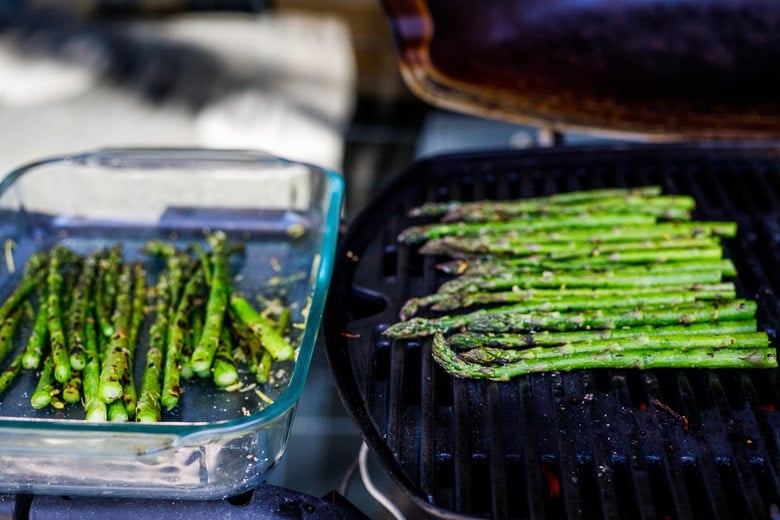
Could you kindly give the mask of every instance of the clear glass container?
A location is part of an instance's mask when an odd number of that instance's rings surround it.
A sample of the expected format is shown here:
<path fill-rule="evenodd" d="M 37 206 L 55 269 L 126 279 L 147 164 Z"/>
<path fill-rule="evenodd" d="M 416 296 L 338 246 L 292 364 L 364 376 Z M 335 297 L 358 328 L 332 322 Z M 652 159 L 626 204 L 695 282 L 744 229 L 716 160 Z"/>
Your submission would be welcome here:
<path fill-rule="evenodd" d="M 342 177 L 334 172 L 256 152 L 185 149 L 119 149 L 47 159 L 17 169 L 0 181 L 0 243 L 5 245 L 5 261 L 0 261 L 0 298 L 4 299 L 19 282 L 24 261 L 34 252 L 61 243 L 81 253 L 120 243 L 126 260 L 148 259 L 139 249 L 150 238 L 168 239 L 183 247 L 204 242 L 207 230 L 222 229 L 246 247 L 240 257 L 231 260 L 232 287 L 253 302 L 282 289 L 292 312 L 296 360 L 274 368 L 273 384 L 227 392 L 205 379 L 187 382 L 179 404 L 158 423 L 97 423 L 85 421 L 81 405 L 35 410 L 29 405 L 36 378 L 32 371 L 24 371 L 0 398 L 0 492 L 206 499 L 232 496 L 258 485 L 284 454 L 294 414 L 309 368 L 331 274 L 344 188 Z M 136 357 L 136 383 L 141 378 L 146 339 L 143 329 Z M 15 349 L 21 349 L 31 325 L 28 318 L 22 324 Z"/>

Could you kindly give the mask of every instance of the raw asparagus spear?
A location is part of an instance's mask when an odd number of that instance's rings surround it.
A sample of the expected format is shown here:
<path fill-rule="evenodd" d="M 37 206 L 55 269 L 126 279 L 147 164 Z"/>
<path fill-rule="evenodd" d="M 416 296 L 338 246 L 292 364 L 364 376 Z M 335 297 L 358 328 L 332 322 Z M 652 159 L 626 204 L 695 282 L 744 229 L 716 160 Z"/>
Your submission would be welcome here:
<path fill-rule="evenodd" d="M 570 311 L 592 309 L 626 307 L 642 307 L 650 305 L 675 305 L 693 302 L 699 300 L 720 300 L 733 299 L 737 296 L 734 291 L 681 291 L 669 290 L 649 292 L 637 294 L 627 291 L 623 294 L 600 293 L 577 295 L 566 294 L 566 290 L 561 290 L 561 296 L 546 296 L 526 298 L 517 298 L 517 293 L 512 292 L 492 293 L 465 293 L 462 298 L 451 298 L 434 305 L 433 309 L 437 311 L 450 311 L 477 305 L 482 306 L 518 302 L 517 312 L 544 311 Z M 518 304 L 525 303 L 525 307 Z"/>
<path fill-rule="evenodd" d="M 597 299 L 630 297 L 639 298 L 645 295 L 666 294 L 676 294 L 693 295 L 695 300 L 704 300 L 708 299 L 719 300 L 732 299 L 736 297 L 736 289 L 733 283 L 696 284 L 685 286 L 659 286 L 628 288 L 572 288 L 552 289 L 536 288 L 489 292 L 435 293 L 426 296 L 411 298 L 404 303 L 399 314 L 401 320 L 407 320 L 428 306 L 437 311 L 445 311 L 464 308 L 474 305 L 504 304 L 546 300 L 559 301 L 570 299 L 592 298 Z"/>
<path fill-rule="evenodd" d="M 696 284 L 709 284 L 722 282 L 721 272 L 713 271 L 690 271 L 653 273 L 642 275 L 632 273 L 624 274 L 617 272 L 600 272 L 575 274 L 547 272 L 536 274 L 523 274 L 512 276 L 463 276 L 446 282 L 440 286 L 439 292 L 457 294 L 467 292 L 479 292 L 500 290 L 538 288 L 628 288 L 662 286 L 690 286 Z"/>
<path fill-rule="evenodd" d="M 499 349 L 487 347 L 480 347 L 462 352 L 461 357 L 467 361 L 486 365 L 495 364 L 506 364 L 526 360 L 549 359 L 576 355 L 597 354 L 604 350 L 619 352 L 629 352 L 637 350 L 661 350 L 665 349 L 683 351 L 695 348 L 728 349 L 765 348 L 769 346 L 769 340 L 765 332 L 752 332 L 736 334 L 726 334 L 718 333 L 691 335 L 665 335 L 653 331 L 645 334 L 640 333 L 630 338 L 598 340 L 582 343 L 572 343 L 547 347 L 534 347 L 526 349 Z"/>
<path fill-rule="evenodd" d="M 510 312 L 489 313 L 475 318 L 469 325 L 471 331 L 512 331 L 542 328 L 561 330 L 573 330 L 585 328 L 606 328 L 627 327 L 641 325 L 663 325 L 726 321 L 735 321 L 754 318 L 756 308 L 756 302 L 739 299 L 722 303 L 698 302 L 672 307 L 667 306 L 651 307 L 623 312 L 619 309 L 614 313 L 595 311 L 571 315 L 552 313 L 546 316 L 538 313 L 521 314 Z"/>
<path fill-rule="evenodd" d="M 425 254 L 472 253 L 477 254 L 511 255 L 542 244 L 566 244 L 575 243 L 585 245 L 597 245 L 645 240 L 659 240 L 715 237 L 730 238 L 736 237 L 737 227 L 735 222 L 690 221 L 673 223 L 657 223 L 639 226 L 616 226 L 608 228 L 586 229 L 565 229 L 518 235 L 491 233 L 484 233 L 480 235 L 459 237 L 446 236 L 428 241 L 420 247 L 419 252 Z"/>
<path fill-rule="evenodd" d="M 649 225 L 656 222 L 656 218 L 651 215 L 627 214 L 607 214 L 591 214 L 587 218 L 567 216 L 539 219 L 532 221 L 519 221 L 492 223 L 488 225 L 481 223 L 470 223 L 432 224 L 407 228 L 398 236 L 398 240 L 403 243 L 416 243 L 445 236 L 474 236 L 489 233 L 501 234 L 514 233 L 519 235 L 538 232 L 565 229 L 580 229 L 584 228 L 595 229 L 631 225 Z"/>
<path fill-rule="evenodd" d="M 236 344 L 244 356 L 246 365 L 249 372 L 253 374 L 257 374 L 259 364 L 264 351 L 261 341 L 260 336 L 256 334 L 244 323 L 240 320 L 231 307 L 228 311 L 227 322 L 230 330 L 235 338 L 234 344 Z"/>
<path fill-rule="evenodd" d="M 203 332 L 199 342 L 192 353 L 192 368 L 201 377 L 209 377 L 212 364 L 219 345 L 222 327 L 228 303 L 229 295 L 228 246 L 226 234 L 218 231 L 209 236 L 209 241 L 213 252 L 211 256 L 212 266 L 212 284 L 209 291 Z"/>
<path fill-rule="evenodd" d="M 609 198 L 634 196 L 653 197 L 661 195 L 661 186 L 644 186 L 636 188 L 612 188 L 574 191 L 555 194 L 549 196 L 507 201 L 485 201 L 469 202 L 451 201 L 440 203 L 426 203 L 410 210 L 408 214 L 413 217 L 424 216 L 434 216 L 443 214 L 458 208 L 469 208 L 482 205 L 513 206 L 519 211 L 535 211 L 540 207 L 544 207 L 554 204 L 558 205 L 573 204 Z"/>
<path fill-rule="evenodd" d="M 576 272 L 588 273 L 597 272 L 615 272 L 619 271 L 623 274 L 638 274 L 661 273 L 689 271 L 718 271 L 725 277 L 736 276 L 736 267 L 730 259 L 723 258 L 714 260 L 694 261 L 685 261 L 669 263 L 627 264 L 612 264 L 589 266 L 583 266 L 580 261 L 571 266 L 567 261 L 555 260 L 534 265 L 513 259 L 496 258 L 474 258 L 454 260 L 437 264 L 436 268 L 446 274 L 462 276 L 488 276 L 511 275 L 537 273 L 546 271 L 571 273 Z"/>
<path fill-rule="evenodd" d="M 699 323 L 688 325 L 672 325 L 655 327 L 647 326 L 640 326 L 628 328 L 586 330 L 563 332 L 556 332 L 547 330 L 529 333 L 492 333 L 466 332 L 458 333 L 448 337 L 447 341 L 452 349 L 465 350 L 482 347 L 509 349 L 520 349 L 537 346 L 550 346 L 571 343 L 585 343 L 597 340 L 618 340 L 629 339 L 642 334 L 686 335 L 715 334 L 737 334 L 757 331 L 755 319 L 739 321 L 719 322 L 715 324 L 707 323 Z"/>
<path fill-rule="evenodd" d="M 422 318 L 413 318 L 407 321 L 395 323 L 386 329 L 383 334 L 390 337 L 401 339 L 433 335 L 437 332 L 445 332 L 465 327 L 472 331 L 483 332 L 515 332 L 531 330 L 551 329 L 561 331 L 585 329 L 608 329 L 622 327 L 649 325 L 655 326 L 752 319 L 756 310 L 756 304 L 752 301 L 739 299 L 721 303 L 707 302 L 695 302 L 674 307 L 664 306 L 659 307 L 651 306 L 636 310 L 618 309 L 612 312 L 602 311 L 585 311 L 578 313 L 544 312 L 517 313 L 511 306 L 494 309 L 484 309 L 461 315 L 428 319 Z"/>
<path fill-rule="evenodd" d="M 435 334 L 433 342 L 433 354 L 435 361 L 453 376 L 467 378 L 484 378 L 499 381 L 506 381 L 514 377 L 535 372 L 562 371 L 591 368 L 612 368 L 635 369 L 674 368 L 684 367 L 691 368 L 777 368 L 776 352 L 774 348 L 754 348 L 742 349 L 720 348 L 697 348 L 681 351 L 671 349 L 661 350 L 639 350 L 629 353 L 612 350 L 603 350 L 598 353 L 565 356 L 546 360 L 527 360 L 495 366 L 485 366 L 465 361 L 449 348 L 443 335 Z"/>
<path fill-rule="evenodd" d="M 663 238 L 654 240 L 640 239 L 633 241 L 610 242 L 596 244 L 574 241 L 565 243 L 537 242 L 518 243 L 512 245 L 512 254 L 514 258 L 527 256 L 544 257 L 553 260 L 559 260 L 571 258 L 616 255 L 623 252 L 654 251 L 661 255 L 660 251 L 686 249 L 720 247 L 720 241 L 714 237 L 692 237 L 675 239 Z M 448 253 L 453 250 L 448 247 L 432 249 L 431 244 L 426 244 L 421 249 L 421 254 L 437 254 Z"/>
<path fill-rule="evenodd" d="M 541 205 L 537 208 L 530 209 L 525 205 L 513 203 L 492 203 L 478 202 L 452 209 L 441 217 L 441 222 L 498 222 L 528 218 L 538 218 L 544 216 L 575 215 L 586 215 L 591 212 L 608 213 L 635 213 L 650 214 L 667 220 L 688 220 L 695 205 L 694 198 L 684 195 L 669 195 L 649 197 L 631 195 L 624 197 L 608 197 L 593 201 L 584 201 L 568 204 L 557 204 Z"/>

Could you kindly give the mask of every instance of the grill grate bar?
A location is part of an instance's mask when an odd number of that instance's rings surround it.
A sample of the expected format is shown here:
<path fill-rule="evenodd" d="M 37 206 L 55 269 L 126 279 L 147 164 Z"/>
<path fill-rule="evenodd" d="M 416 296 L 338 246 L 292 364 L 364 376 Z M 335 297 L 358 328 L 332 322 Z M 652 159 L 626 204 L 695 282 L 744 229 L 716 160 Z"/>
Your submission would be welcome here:
<path fill-rule="evenodd" d="M 542 456 L 539 448 L 540 444 L 537 435 L 540 430 L 535 427 L 536 423 L 532 395 L 532 386 L 527 378 L 522 378 L 517 381 L 518 399 L 520 409 L 517 418 L 510 419 L 509 428 L 518 427 L 518 431 L 523 433 L 520 437 L 525 441 L 521 449 L 518 463 L 522 465 L 522 469 L 526 490 L 525 499 L 528 509 L 528 517 L 533 520 L 548 518 L 542 498 L 545 496 L 542 468 Z M 513 517 L 522 517 L 521 510 Z M 518 492 L 518 496 L 522 495 Z"/>
<path fill-rule="evenodd" d="M 436 448 L 434 438 L 436 414 L 436 390 L 437 376 L 431 354 L 422 354 L 420 377 L 421 390 L 420 395 L 419 435 L 420 439 L 419 458 L 420 487 L 429 499 L 433 496 L 436 486 Z"/>
<path fill-rule="evenodd" d="M 615 421 L 612 429 L 604 429 L 601 434 L 606 440 L 596 439 L 597 444 L 610 444 L 612 452 L 623 454 L 621 464 L 615 466 L 623 471 L 616 472 L 615 480 L 618 485 L 617 501 L 624 502 L 621 509 L 630 509 L 621 516 L 627 518 L 653 518 L 657 517 L 652 499 L 651 486 L 647 469 L 648 459 L 643 454 L 641 448 L 647 432 L 641 429 L 634 414 L 628 413 L 624 406 L 630 406 L 632 402 L 628 385 L 628 379 L 624 371 L 614 371 L 611 379 L 613 400 L 598 399 L 597 414 L 607 417 L 614 417 Z M 621 487 L 626 487 L 626 493 L 619 493 Z"/>
<path fill-rule="evenodd" d="M 468 415 L 469 411 L 465 385 L 456 380 L 453 385 L 453 422 L 451 431 L 453 436 L 452 445 L 454 465 L 453 469 L 454 473 L 453 500 L 457 511 L 471 510 L 470 478 L 473 461 L 468 441 L 468 434 L 470 421 Z"/>
<path fill-rule="evenodd" d="M 560 494 L 567 519 L 583 518 L 583 498 L 578 485 L 579 475 L 577 459 L 574 446 L 570 441 L 576 439 L 577 433 L 568 422 L 568 414 L 563 413 L 566 407 L 564 400 L 563 374 L 553 372 L 549 374 L 550 406 L 551 413 L 555 426 L 550 433 L 554 436 L 555 449 L 558 457 L 554 472 L 560 487 Z"/>
<path fill-rule="evenodd" d="M 692 146 L 602 150 L 565 150 L 467 155 L 435 159 L 415 165 L 406 178 L 392 185 L 367 211 L 363 226 L 344 239 L 361 260 L 337 267 L 333 283 L 380 294 L 387 304 L 354 311 L 357 321 L 324 325 L 326 329 L 355 331 L 361 339 L 349 344 L 348 363 L 333 365 L 338 387 L 349 408 L 365 407 L 367 440 L 378 444 L 378 453 L 392 453 L 384 461 L 425 509 L 434 514 L 505 518 L 613 518 L 766 517 L 769 509 L 780 502 L 780 394 L 777 372 L 668 370 L 638 372 L 625 370 L 535 374 L 506 383 L 454 380 L 431 361 L 429 340 L 387 341 L 380 333 L 406 298 L 433 292 L 445 278 L 431 268 L 441 259 L 419 257 L 414 248 L 396 246 L 395 235 L 410 222 L 404 215 L 407 208 L 428 200 L 525 197 L 598 187 L 661 184 L 666 192 L 692 194 L 697 200 L 696 218 L 738 220 L 740 235 L 725 244 L 726 255 L 734 260 L 739 273 L 738 290 L 742 296 L 758 297 L 760 326 L 774 336 L 780 315 L 776 292 L 780 289 L 780 160 L 774 150 L 717 150 Z M 361 298 L 336 303 L 337 307 L 361 304 Z M 354 315 L 338 311 L 337 317 Z"/>
<path fill-rule="evenodd" d="M 508 484 L 507 471 L 507 462 L 504 456 L 506 452 L 503 437 L 503 429 L 497 419 L 501 414 L 502 407 L 500 395 L 499 384 L 491 383 L 486 386 L 486 408 L 485 427 L 486 431 L 484 437 L 487 443 L 487 462 L 491 489 L 495 491 L 491 494 L 492 501 L 490 508 L 492 518 L 507 518 L 509 509 L 509 495 L 514 492 Z"/>

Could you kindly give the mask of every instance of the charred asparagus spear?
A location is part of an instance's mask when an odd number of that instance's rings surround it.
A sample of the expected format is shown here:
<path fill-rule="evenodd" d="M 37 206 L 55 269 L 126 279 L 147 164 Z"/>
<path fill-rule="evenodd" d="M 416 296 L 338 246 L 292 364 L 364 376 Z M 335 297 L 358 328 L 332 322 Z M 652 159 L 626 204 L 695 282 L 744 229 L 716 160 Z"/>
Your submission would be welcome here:
<path fill-rule="evenodd" d="M 131 418 L 134 417 L 137 404 L 137 393 L 134 374 L 135 356 L 140 328 L 146 313 L 146 272 L 141 262 L 137 262 L 132 265 L 132 277 L 133 289 L 131 311 L 129 324 L 127 348 L 128 368 L 126 376 L 123 380 L 123 399 L 127 415 Z"/>
<path fill-rule="evenodd" d="M 54 369 L 54 376 L 57 381 L 64 384 L 71 378 L 71 369 L 63 322 L 61 294 L 64 281 L 61 271 L 70 253 L 63 246 L 57 245 L 52 250 L 47 273 L 47 300 L 46 304 L 47 314 L 47 322 L 52 361 Z"/>
<path fill-rule="evenodd" d="M 203 271 L 196 265 L 184 288 L 181 298 L 176 307 L 176 311 L 170 326 L 167 341 L 164 364 L 162 393 L 161 398 L 162 405 L 169 411 L 177 405 L 181 393 L 179 363 L 179 358 L 188 325 L 188 317 L 195 299 L 203 284 Z"/>
<path fill-rule="evenodd" d="M 173 304 L 173 290 L 172 283 L 173 273 L 179 270 L 180 259 L 176 254 L 167 258 L 167 270 L 162 273 L 158 280 L 155 290 L 156 295 L 155 312 L 155 318 L 149 332 L 149 344 L 146 354 L 140 394 L 136 408 L 135 417 L 138 422 L 158 422 L 161 418 L 161 404 L 163 361 L 169 326 L 170 309 Z"/>
<path fill-rule="evenodd" d="M 229 296 L 228 245 L 226 233 L 217 231 L 208 237 L 213 252 L 211 256 L 212 266 L 212 282 L 207 303 L 203 332 L 199 342 L 192 354 L 192 368 L 201 377 L 206 377 L 210 375 L 211 367 L 220 342 L 221 332 L 225 314 L 227 309 Z"/>
<path fill-rule="evenodd" d="M 213 379 L 215 384 L 219 387 L 229 387 L 238 382 L 239 378 L 238 370 L 234 361 L 232 353 L 233 348 L 233 344 L 228 327 L 222 327 L 220 334 L 220 340 L 213 364 Z"/>
<path fill-rule="evenodd" d="M 87 315 L 84 323 L 85 327 L 84 333 L 86 361 L 83 372 L 83 385 L 85 418 L 89 421 L 106 421 L 108 417 L 107 407 L 100 395 L 99 389 L 100 385 L 100 369 L 101 365 L 99 355 L 98 327 L 95 300 L 88 303 Z"/>
<path fill-rule="evenodd" d="M 99 257 L 98 252 L 87 257 L 75 288 L 68 321 L 68 333 L 67 337 L 69 349 L 69 358 L 72 370 L 83 370 L 86 363 L 84 330 L 88 303 L 93 293 L 92 289 L 97 272 Z"/>
<path fill-rule="evenodd" d="M 71 374 L 71 379 L 63 385 L 62 393 L 63 401 L 73 404 L 81 402 L 81 397 L 82 379 L 81 372 L 73 370 Z"/>
<path fill-rule="evenodd" d="M 31 404 L 33 408 L 40 409 L 48 406 L 51 402 L 52 396 L 55 391 L 55 382 L 53 374 L 54 362 L 52 356 L 47 356 L 45 360 L 34 391 L 31 397 Z"/>
<path fill-rule="evenodd" d="M 123 397 L 124 385 L 129 368 L 129 349 L 128 345 L 132 308 L 133 274 L 130 266 L 122 265 L 118 279 L 118 290 L 112 321 L 112 328 L 113 332 L 101 367 L 99 392 L 102 399 L 109 404 Z"/>
<path fill-rule="evenodd" d="M 293 358 L 295 353 L 293 348 L 290 344 L 275 327 L 272 323 L 256 311 L 246 299 L 240 296 L 233 295 L 230 302 L 231 307 L 240 321 L 247 325 L 254 333 L 260 336 L 263 347 L 275 360 L 280 361 L 288 360 Z"/>
<path fill-rule="evenodd" d="M 24 352 L 20 352 L 4 370 L 0 374 L 0 395 L 6 391 L 22 369 Z"/>
<path fill-rule="evenodd" d="M 0 363 L 9 355 L 13 348 L 13 340 L 17 329 L 23 314 L 24 307 L 19 306 L 10 313 L 0 324 Z"/>

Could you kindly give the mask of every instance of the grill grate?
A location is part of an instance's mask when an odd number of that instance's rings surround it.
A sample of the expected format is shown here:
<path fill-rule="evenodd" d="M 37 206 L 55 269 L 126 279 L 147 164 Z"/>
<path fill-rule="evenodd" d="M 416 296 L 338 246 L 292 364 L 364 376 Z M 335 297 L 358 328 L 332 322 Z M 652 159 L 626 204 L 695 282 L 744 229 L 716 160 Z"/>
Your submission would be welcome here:
<path fill-rule="evenodd" d="M 777 371 L 697 370 L 596 370 L 534 374 L 503 383 L 452 379 L 431 360 L 429 340 L 390 341 L 380 335 L 408 297 L 432 293 L 445 278 L 432 268 L 438 259 L 419 256 L 414 249 L 396 244 L 395 235 L 412 222 L 404 216 L 408 208 L 432 200 L 530 197 L 587 188 L 658 184 L 668 193 L 689 193 L 697 199 L 697 219 L 736 219 L 740 232 L 724 248 L 738 268 L 738 292 L 759 302 L 758 322 L 774 340 L 780 306 L 775 294 L 780 288 L 780 157 L 770 146 L 742 145 L 727 146 L 680 145 L 551 150 L 446 156 L 416 163 L 355 219 L 342 243 L 324 320 L 328 355 L 341 396 L 368 442 L 397 481 L 428 513 L 449 518 L 468 516 L 503 518 L 766 518 L 780 503 L 780 408 Z"/>

